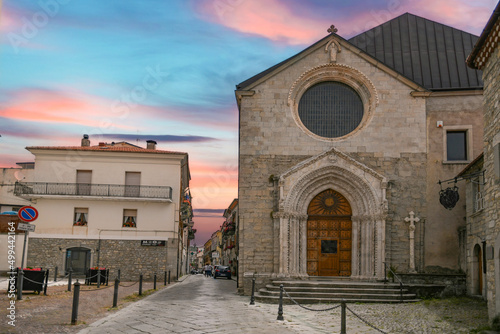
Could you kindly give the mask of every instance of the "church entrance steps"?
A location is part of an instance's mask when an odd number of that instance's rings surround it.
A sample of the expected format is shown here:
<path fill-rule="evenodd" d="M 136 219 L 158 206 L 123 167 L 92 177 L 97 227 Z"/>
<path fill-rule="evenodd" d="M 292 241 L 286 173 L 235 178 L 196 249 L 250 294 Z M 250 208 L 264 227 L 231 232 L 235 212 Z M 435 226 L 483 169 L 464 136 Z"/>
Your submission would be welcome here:
<path fill-rule="evenodd" d="M 256 293 L 255 297 L 257 301 L 271 303 L 279 303 L 280 285 L 283 284 L 285 290 L 296 302 L 305 304 L 324 303 L 337 303 L 343 300 L 347 302 L 384 303 L 414 302 L 419 300 L 415 294 L 409 292 L 407 288 L 403 288 L 401 296 L 400 284 L 356 281 L 348 279 L 328 279 L 286 280 L 276 280 L 262 288 Z M 292 302 L 284 295 L 283 301 L 288 304 Z"/>

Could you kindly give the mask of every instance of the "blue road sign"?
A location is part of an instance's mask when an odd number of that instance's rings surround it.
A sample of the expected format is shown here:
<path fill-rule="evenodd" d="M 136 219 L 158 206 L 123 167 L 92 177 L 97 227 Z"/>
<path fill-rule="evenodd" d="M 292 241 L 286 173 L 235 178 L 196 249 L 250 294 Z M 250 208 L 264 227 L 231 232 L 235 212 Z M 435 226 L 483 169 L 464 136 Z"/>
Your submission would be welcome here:
<path fill-rule="evenodd" d="M 36 220 L 38 216 L 38 211 L 33 207 L 29 206 L 25 206 L 18 210 L 18 217 L 22 220 L 26 222 L 30 222 Z"/>

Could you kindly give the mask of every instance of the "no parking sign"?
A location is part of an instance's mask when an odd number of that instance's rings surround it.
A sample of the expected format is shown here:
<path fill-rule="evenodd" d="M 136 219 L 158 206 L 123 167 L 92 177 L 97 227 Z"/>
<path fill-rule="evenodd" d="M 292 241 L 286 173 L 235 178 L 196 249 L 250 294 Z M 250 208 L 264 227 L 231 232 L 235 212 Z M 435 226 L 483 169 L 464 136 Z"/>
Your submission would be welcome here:
<path fill-rule="evenodd" d="M 26 222 L 31 222 L 37 219 L 38 215 L 38 212 L 34 207 L 30 206 L 25 206 L 18 210 L 18 217 L 22 220 Z"/>

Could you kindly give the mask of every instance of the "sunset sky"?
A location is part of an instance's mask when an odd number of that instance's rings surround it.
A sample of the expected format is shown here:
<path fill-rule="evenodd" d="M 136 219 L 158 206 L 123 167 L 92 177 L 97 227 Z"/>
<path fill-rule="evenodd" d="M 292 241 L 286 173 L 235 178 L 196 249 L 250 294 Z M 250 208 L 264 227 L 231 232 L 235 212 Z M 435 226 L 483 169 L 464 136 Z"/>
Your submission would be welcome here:
<path fill-rule="evenodd" d="M 234 95 L 235 85 L 300 51 L 325 36 L 330 25 L 335 24 L 341 37 L 349 38 L 406 12 L 427 18 L 479 36 L 498 0 L 393 0 L 379 1 L 265 0 L 47 0 L 0 0 L 0 167 L 15 167 L 16 162 L 33 161 L 33 156 L 23 148 L 27 146 L 79 146 L 83 134 L 89 134 L 92 145 L 102 141 L 125 141 L 145 147 L 147 139 L 157 140 L 159 149 L 188 152 L 192 177 L 191 188 L 195 213 L 196 243 L 201 246 L 223 222 L 222 212 L 237 195 L 238 112 Z"/>

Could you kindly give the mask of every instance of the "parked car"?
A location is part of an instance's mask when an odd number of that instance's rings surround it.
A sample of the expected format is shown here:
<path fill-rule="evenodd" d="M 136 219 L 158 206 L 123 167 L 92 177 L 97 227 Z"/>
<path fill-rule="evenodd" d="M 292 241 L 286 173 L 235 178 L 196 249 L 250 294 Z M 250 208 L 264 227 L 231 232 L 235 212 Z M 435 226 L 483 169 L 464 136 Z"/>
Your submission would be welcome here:
<path fill-rule="evenodd" d="M 226 277 L 227 279 L 231 279 L 231 271 L 229 267 L 228 266 L 224 266 L 218 265 L 214 267 L 213 276 L 215 280 L 218 277 Z"/>
<path fill-rule="evenodd" d="M 197 269 L 192 269 L 190 273 L 195 275 L 199 273 Z"/>

